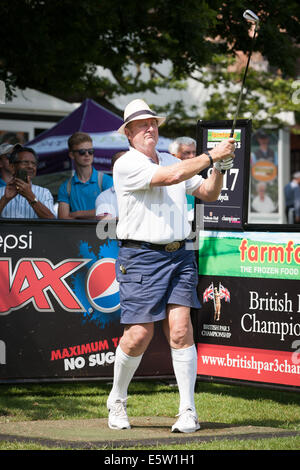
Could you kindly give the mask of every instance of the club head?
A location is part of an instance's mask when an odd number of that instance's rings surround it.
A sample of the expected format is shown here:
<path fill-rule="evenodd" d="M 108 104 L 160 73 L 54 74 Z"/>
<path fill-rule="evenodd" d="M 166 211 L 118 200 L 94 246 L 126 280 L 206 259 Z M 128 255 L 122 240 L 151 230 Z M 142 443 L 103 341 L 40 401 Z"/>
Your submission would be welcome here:
<path fill-rule="evenodd" d="M 257 24 L 259 23 L 259 19 L 257 15 L 253 12 L 251 10 L 247 10 L 243 13 L 243 17 L 248 21 L 249 21 L 253 22 Z"/>

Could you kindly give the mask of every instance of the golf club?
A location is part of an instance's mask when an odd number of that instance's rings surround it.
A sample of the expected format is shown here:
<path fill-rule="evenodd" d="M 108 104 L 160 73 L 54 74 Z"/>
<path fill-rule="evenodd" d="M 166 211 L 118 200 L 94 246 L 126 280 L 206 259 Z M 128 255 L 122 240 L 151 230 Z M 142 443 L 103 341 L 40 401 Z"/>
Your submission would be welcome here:
<path fill-rule="evenodd" d="M 253 12 L 251 10 L 247 10 L 243 13 L 243 17 L 248 21 L 255 23 L 255 27 L 250 49 L 246 66 L 243 78 L 240 92 L 237 105 L 236 111 L 233 122 L 230 134 L 231 139 L 234 135 L 235 128 L 238 115 L 242 98 L 243 92 L 249 65 L 255 41 L 259 19 L 257 15 Z M 226 170 L 222 170 L 223 175 L 224 174 Z"/>

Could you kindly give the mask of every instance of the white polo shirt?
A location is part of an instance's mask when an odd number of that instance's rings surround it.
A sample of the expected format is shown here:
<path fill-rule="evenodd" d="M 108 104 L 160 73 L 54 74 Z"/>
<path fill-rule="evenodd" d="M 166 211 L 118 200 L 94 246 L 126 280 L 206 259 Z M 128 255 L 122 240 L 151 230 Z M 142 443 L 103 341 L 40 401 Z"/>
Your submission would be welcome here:
<path fill-rule="evenodd" d="M 198 175 L 180 183 L 168 186 L 158 186 L 150 187 L 150 183 L 159 166 L 167 166 L 179 163 L 177 158 L 167 153 L 158 153 L 159 165 L 150 158 L 130 146 L 130 150 L 116 161 L 113 171 L 114 185 L 118 201 L 119 215 L 119 222 L 117 226 L 117 236 L 120 240 L 129 239 L 149 242 L 159 244 L 166 244 L 170 242 L 187 238 L 190 232 L 190 225 L 188 221 L 186 194 L 191 194 L 203 183 L 204 179 Z"/>

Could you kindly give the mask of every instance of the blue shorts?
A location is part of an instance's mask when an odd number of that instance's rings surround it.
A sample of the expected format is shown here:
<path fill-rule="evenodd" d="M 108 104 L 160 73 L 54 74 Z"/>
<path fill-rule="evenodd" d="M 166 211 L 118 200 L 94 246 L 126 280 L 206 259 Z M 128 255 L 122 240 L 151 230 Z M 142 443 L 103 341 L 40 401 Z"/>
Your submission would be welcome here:
<path fill-rule="evenodd" d="M 186 250 L 184 246 L 175 252 L 169 252 L 150 249 L 143 246 L 142 248 L 121 247 L 116 264 L 116 277 L 119 284 L 120 294 L 121 316 L 120 323 L 125 324 L 136 324 L 153 322 L 163 320 L 166 316 L 166 304 L 174 304 L 197 308 L 201 307 L 197 294 L 198 274 L 194 251 Z"/>

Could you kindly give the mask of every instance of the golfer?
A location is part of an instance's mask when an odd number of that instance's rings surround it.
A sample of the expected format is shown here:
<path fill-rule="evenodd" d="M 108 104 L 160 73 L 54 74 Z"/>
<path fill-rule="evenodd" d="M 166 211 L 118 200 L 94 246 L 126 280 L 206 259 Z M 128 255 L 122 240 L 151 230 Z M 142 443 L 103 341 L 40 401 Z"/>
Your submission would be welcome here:
<path fill-rule="evenodd" d="M 113 429 L 129 429 L 130 425 L 126 411 L 127 389 L 153 336 L 154 322 L 163 321 L 163 330 L 170 345 L 172 361 L 180 398 L 178 419 L 172 428 L 173 432 L 193 432 L 200 428 L 194 401 L 194 392 L 197 370 L 197 357 L 190 315 L 190 307 L 197 308 L 201 306 L 197 297 L 196 289 L 198 276 L 194 252 L 185 248 L 190 229 L 187 217 L 186 193 L 207 201 L 217 200 L 222 187 L 222 170 L 231 168 L 234 155 L 234 139 L 223 141 L 210 151 L 209 155 L 205 153 L 192 159 L 181 161 L 169 154 L 157 152 L 158 128 L 166 118 L 157 116 L 143 100 L 137 99 L 128 104 L 124 112 L 124 124 L 117 130 L 128 137 L 129 149 L 114 165 L 113 176 L 119 211 L 119 221 L 117 227 L 117 236 L 120 241 L 119 255 L 116 264 L 116 276 L 120 287 L 121 321 L 124 326 L 124 333 L 116 350 L 113 385 L 107 401 L 109 413 L 108 426 Z M 197 174 L 212 164 L 213 169 L 209 178 L 204 179 Z"/>

